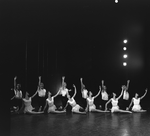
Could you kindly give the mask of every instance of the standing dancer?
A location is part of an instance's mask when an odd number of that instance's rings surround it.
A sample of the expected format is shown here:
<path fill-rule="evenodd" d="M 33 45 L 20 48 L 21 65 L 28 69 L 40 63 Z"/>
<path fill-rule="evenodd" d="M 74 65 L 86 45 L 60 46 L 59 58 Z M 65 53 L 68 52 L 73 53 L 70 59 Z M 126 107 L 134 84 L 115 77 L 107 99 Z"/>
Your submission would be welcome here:
<path fill-rule="evenodd" d="M 144 95 L 140 97 L 137 96 L 139 96 L 136 92 L 135 97 L 133 97 L 129 106 L 127 109 L 128 110 L 129 110 L 133 102 L 133 104 L 132 111 L 135 112 L 144 112 L 147 110 L 142 110 L 140 103 L 141 99 L 143 99 L 147 93 L 147 89 L 146 88 Z"/>
<path fill-rule="evenodd" d="M 110 99 L 105 105 L 105 109 L 107 112 L 107 107 L 108 103 L 110 103 L 111 101 L 112 106 L 111 111 L 112 113 L 117 112 L 129 113 L 133 113 L 132 112 L 125 110 L 123 110 L 119 109 L 118 102 L 118 101 L 121 97 L 123 95 L 124 89 L 122 86 L 122 90 L 120 96 L 117 98 L 116 99 L 116 95 L 117 94 L 113 93 L 113 98 Z"/>
<path fill-rule="evenodd" d="M 123 98 L 122 102 L 121 102 L 123 106 L 122 105 L 122 109 L 126 110 L 128 105 L 129 105 L 129 101 L 128 103 L 129 97 L 129 91 L 128 93 L 129 84 L 130 80 L 127 80 L 127 85 L 126 86 L 124 85 L 122 86 L 124 90 L 123 97 Z"/>
<path fill-rule="evenodd" d="M 80 78 L 81 86 L 81 92 L 83 100 L 82 98 L 82 100 L 83 108 L 86 109 L 87 103 L 88 94 L 88 90 L 86 89 L 84 83 L 83 85 L 83 80 L 84 79 Z"/>
<path fill-rule="evenodd" d="M 14 77 L 14 90 L 13 88 L 14 92 L 14 95 L 11 99 L 11 109 L 13 106 L 13 108 L 16 112 L 19 111 L 22 105 L 22 97 L 21 84 L 16 84 L 16 81 L 17 77 L 18 76 Z"/>
<path fill-rule="evenodd" d="M 23 102 L 25 107 L 24 107 L 23 111 L 24 113 L 35 114 L 40 114 L 45 112 L 40 112 L 32 111 L 36 108 L 33 108 L 31 102 L 32 104 L 32 98 L 36 95 L 37 91 L 36 91 L 34 95 L 30 97 L 29 98 L 29 93 L 27 92 L 26 91 L 25 98 L 23 98 Z M 22 106 L 22 108 L 23 108 L 23 107 Z"/>
<path fill-rule="evenodd" d="M 102 99 L 100 107 L 101 108 L 104 110 L 105 109 L 105 105 L 108 100 L 108 94 L 106 90 L 107 89 L 105 85 L 104 84 L 104 80 L 102 80 L 102 86 L 101 97 Z"/>
<path fill-rule="evenodd" d="M 67 93 L 68 100 L 66 105 L 64 109 L 67 109 L 65 108 L 69 105 L 67 104 L 71 105 L 72 109 L 73 114 L 74 113 L 85 114 L 87 113 L 84 111 L 80 111 L 83 110 L 84 110 L 81 106 L 77 104 L 74 98 L 76 95 L 76 91 L 77 93 L 75 85 L 73 85 L 75 92 L 73 96 L 71 97 L 68 92 L 68 95 Z"/>
<path fill-rule="evenodd" d="M 100 95 L 101 90 L 101 86 L 99 86 L 99 92 L 96 94 L 98 95 L 92 96 L 92 92 L 90 90 L 89 95 L 87 99 L 88 107 L 88 111 L 91 112 L 107 112 L 105 111 L 101 111 L 103 110 L 96 109 L 96 107 L 94 103 L 94 100 L 97 96 L 98 98 L 99 93 Z"/>
<path fill-rule="evenodd" d="M 58 91 L 56 95 L 53 96 L 52 97 L 50 92 L 48 92 L 48 98 L 46 99 L 46 103 L 43 111 L 45 111 L 46 107 L 48 106 L 47 114 L 48 113 L 62 113 L 66 112 L 66 110 L 60 111 L 56 110 L 56 107 L 54 103 L 54 98 L 58 95 L 59 95 L 60 92 Z"/>
<path fill-rule="evenodd" d="M 44 89 L 44 85 L 41 81 L 41 76 L 39 76 L 39 81 L 37 90 L 38 94 L 38 101 L 39 111 L 43 111 L 43 109 L 45 104 L 46 96 L 46 89 Z"/>
<path fill-rule="evenodd" d="M 67 98 L 68 92 L 72 90 L 68 90 L 66 87 L 67 85 L 65 81 L 64 83 L 65 78 L 63 75 L 62 80 L 62 85 L 59 90 L 59 95 L 61 95 L 62 104 L 62 108 L 63 110 L 66 104 L 68 99 Z"/>

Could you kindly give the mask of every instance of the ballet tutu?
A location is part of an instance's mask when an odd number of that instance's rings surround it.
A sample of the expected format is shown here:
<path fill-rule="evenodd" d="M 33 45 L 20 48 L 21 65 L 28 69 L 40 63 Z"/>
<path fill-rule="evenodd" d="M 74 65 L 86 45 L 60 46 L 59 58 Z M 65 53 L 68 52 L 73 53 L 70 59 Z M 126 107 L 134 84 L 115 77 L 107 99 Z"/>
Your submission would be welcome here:
<path fill-rule="evenodd" d="M 89 111 L 93 111 L 91 110 L 96 109 L 96 107 L 93 103 L 93 105 L 89 106 Z"/>
<path fill-rule="evenodd" d="M 115 106 L 111 108 L 111 112 L 114 112 L 119 110 L 119 106 Z"/>
<path fill-rule="evenodd" d="M 132 111 L 140 111 L 141 110 L 141 106 L 139 105 L 135 105 L 132 107 Z"/>
<path fill-rule="evenodd" d="M 79 112 L 80 107 L 77 103 L 72 109 L 72 112 L 77 112 L 75 111 Z"/>

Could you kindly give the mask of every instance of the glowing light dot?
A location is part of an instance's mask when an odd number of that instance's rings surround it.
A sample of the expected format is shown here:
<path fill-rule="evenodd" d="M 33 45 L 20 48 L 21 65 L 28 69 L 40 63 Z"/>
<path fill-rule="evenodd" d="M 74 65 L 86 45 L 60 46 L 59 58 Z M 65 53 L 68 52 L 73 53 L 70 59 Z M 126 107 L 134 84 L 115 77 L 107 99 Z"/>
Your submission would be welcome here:
<path fill-rule="evenodd" d="M 122 41 L 124 42 L 122 43 L 126 43 L 125 44 L 129 41 L 126 39 Z"/>
<path fill-rule="evenodd" d="M 115 3 L 118 3 L 118 0 L 115 0 Z"/>
<path fill-rule="evenodd" d="M 127 47 L 123 47 L 123 50 L 127 50 Z"/>
<path fill-rule="evenodd" d="M 123 66 L 127 66 L 127 63 L 125 62 L 123 62 Z"/>
<path fill-rule="evenodd" d="M 128 56 L 129 55 L 125 54 L 124 53 L 123 58 L 127 58 Z"/>

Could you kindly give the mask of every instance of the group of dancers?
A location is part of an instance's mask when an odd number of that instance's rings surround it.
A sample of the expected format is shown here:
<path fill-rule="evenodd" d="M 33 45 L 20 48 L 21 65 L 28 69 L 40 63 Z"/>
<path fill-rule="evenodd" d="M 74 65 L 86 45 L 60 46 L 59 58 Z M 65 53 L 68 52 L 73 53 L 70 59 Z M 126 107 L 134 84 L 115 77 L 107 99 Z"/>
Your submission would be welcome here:
<path fill-rule="evenodd" d="M 44 87 L 44 85 L 41 81 L 41 76 L 39 76 L 39 80 L 37 90 L 31 97 L 28 92 L 25 92 L 24 98 L 21 89 L 21 85 L 16 83 L 17 77 L 14 77 L 14 87 L 12 90 L 14 91 L 14 95 L 11 99 L 11 112 L 20 113 L 38 114 L 47 113 L 65 113 L 68 106 L 69 104 L 71 107 L 71 112 L 74 113 L 85 114 L 89 112 L 112 112 L 110 113 L 119 112 L 127 113 L 138 112 L 143 112 L 147 111 L 141 108 L 140 101 L 144 98 L 147 93 L 147 89 L 145 89 L 145 93 L 140 97 L 136 92 L 135 95 L 131 100 L 131 103 L 127 106 L 125 110 L 121 109 L 120 108 L 118 104 L 119 99 L 123 96 L 124 101 L 129 100 L 129 91 L 128 93 L 129 84 L 130 80 L 127 81 L 127 85 L 124 85 L 120 88 L 122 89 L 120 94 L 117 98 L 115 93 L 112 93 L 112 98 L 109 99 L 108 96 L 109 96 L 106 90 L 107 90 L 105 85 L 104 84 L 104 80 L 102 80 L 102 85 L 98 87 L 100 88 L 98 92 L 94 97 L 91 91 L 88 91 L 83 83 L 83 79 L 81 78 L 80 77 L 81 86 L 81 90 L 83 106 L 81 106 L 77 103 L 75 99 L 77 92 L 76 86 L 73 83 L 74 93 L 71 97 L 70 92 L 73 92 L 73 90 L 71 89 L 67 89 L 67 85 L 65 81 L 65 77 L 63 75 L 61 86 L 56 94 L 52 95 L 52 94 L 49 90 L 48 93 Z M 97 109 L 94 102 L 95 98 L 97 98 L 101 93 L 102 104 Z M 54 103 L 54 98 L 58 97 L 56 96 L 61 96 L 62 105 L 61 107 L 57 107 Z M 32 105 L 32 99 L 37 95 L 38 97 L 38 109 L 35 109 Z M 111 103 L 111 109 L 108 109 L 108 104 Z"/>

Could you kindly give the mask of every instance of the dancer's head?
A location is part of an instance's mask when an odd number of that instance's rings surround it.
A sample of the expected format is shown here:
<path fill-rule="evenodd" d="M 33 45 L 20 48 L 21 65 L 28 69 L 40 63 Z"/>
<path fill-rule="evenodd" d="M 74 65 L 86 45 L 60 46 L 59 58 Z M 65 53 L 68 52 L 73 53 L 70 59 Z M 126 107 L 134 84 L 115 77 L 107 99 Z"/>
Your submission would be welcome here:
<path fill-rule="evenodd" d="M 113 94 L 113 98 L 116 98 L 116 93 L 113 92 L 112 96 Z"/>
<path fill-rule="evenodd" d="M 93 94 L 90 90 L 89 93 L 89 97 L 92 97 Z"/>
<path fill-rule="evenodd" d="M 29 98 L 29 93 L 27 92 L 26 91 L 25 96 L 26 99 Z"/>
<path fill-rule="evenodd" d="M 48 98 L 51 98 L 51 92 L 48 92 Z"/>
<path fill-rule="evenodd" d="M 21 88 L 21 84 L 17 84 L 16 88 L 18 89 L 16 90 L 20 90 Z"/>
<path fill-rule="evenodd" d="M 67 85 L 65 81 L 62 85 L 63 89 L 66 88 Z"/>
<path fill-rule="evenodd" d="M 102 91 L 106 91 L 107 87 L 106 89 L 106 86 L 102 86 Z"/>
<path fill-rule="evenodd" d="M 40 83 L 40 89 L 44 89 L 44 84 L 42 83 Z"/>
<path fill-rule="evenodd" d="M 135 98 L 138 98 L 139 94 L 135 93 Z"/>
<path fill-rule="evenodd" d="M 127 90 L 127 87 L 124 85 L 122 85 L 122 89 L 125 90 Z"/>

